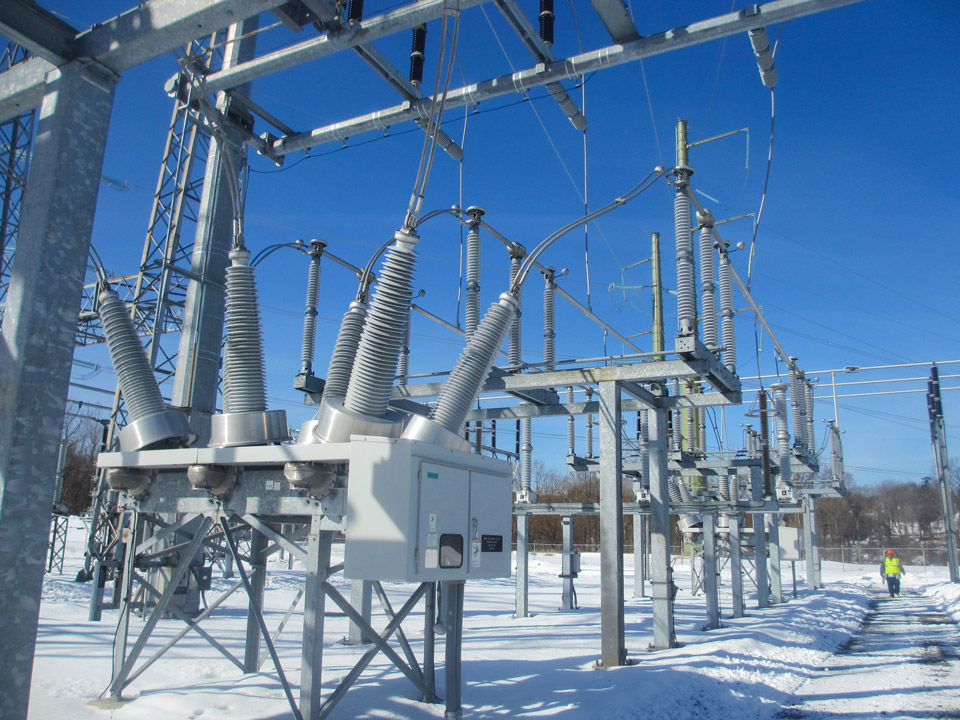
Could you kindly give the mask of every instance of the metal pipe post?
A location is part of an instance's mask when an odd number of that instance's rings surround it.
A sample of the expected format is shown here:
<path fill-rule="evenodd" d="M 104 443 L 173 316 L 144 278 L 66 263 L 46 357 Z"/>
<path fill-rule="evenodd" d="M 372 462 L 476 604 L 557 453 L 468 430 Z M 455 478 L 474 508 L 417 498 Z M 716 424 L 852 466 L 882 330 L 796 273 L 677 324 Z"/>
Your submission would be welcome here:
<path fill-rule="evenodd" d="M 648 421 L 650 448 L 650 470 L 651 590 L 653 606 L 653 642 L 650 649 L 657 650 L 668 649 L 676 646 L 673 605 L 674 589 L 670 559 L 670 511 L 669 506 L 667 456 L 668 452 L 667 409 L 648 409 Z"/>
<path fill-rule="evenodd" d="M 785 383 L 776 383 L 769 388 L 774 392 L 775 400 L 775 410 L 777 421 L 777 444 L 779 467 L 778 482 L 787 484 L 791 483 L 790 454 L 790 435 L 787 425 L 787 405 L 786 394 L 788 387 Z M 771 513 L 766 516 L 767 531 L 770 548 L 771 597 L 773 603 L 783 603 L 780 554 L 779 533 L 780 513 Z"/>
<path fill-rule="evenodd" d="M 311 525 L 307 540 L 307 552 L 304 603 L 299 706 L 302 717 L 311 720 L 318 716 L 322 706 L 322 666 L 325 596 L 322 587 L 329 577 L 330 559 L 333 532 L 320 529 L 322 517 L 314 514 L 311 519 Z"/>
<path fill-rule="evenodd" d="M 516 533 L 517 537 L 515 591 L 515 609 L 514 616 L 518 618 L 528 617 L 528 587 L 529 579 L 528 575 L 529 557 L 529 524 L 530 516 L 524 512 L 516 515 Z"/>
<path fill-rule="evenodd" d="M 712 512 L 702 513 L 703 557 L 703 584 L 706 606 L 706 621 L 705 630 L 721 628 L 717 564 L 716 539 L 715 527 L 716 523 L 716 517 Z"/>
<path fill-rule="evenodd" d="M 624 622 L 622 494 L 622 450 L 620 426 L 621 418 L 620 386 L 615 382 L 601 382 L 599 387 L 601 432 L 600 436 L 601 448 L 599 468 L 600 484 L 600 527 L 601 651 L 600 666 L 606 668 L 624 665 L 626 661 Z"/>
<path fill-rule="evenodd" d="M 26 718 L 50 520 L 51 503 L 79 309 L 116 78 L 104 76 L 102 65 L 71 62 L 49 73 L 40 112 L 28 186 L 24 192 L 14 272 L 10 277 L 0 340 L 0 548 L 0 677 L 4 678 L 0 701 L 0 718 Z"/>
<path fill-rule="evenodd" d="M 576 594 L 574 584 L 575 574 L 575 555 L 573 539 L 573 516 L 563 516 L 561 520 L 562 524 L 562 566 L 561 575 L 563 582 L 561 610 L 571 610 L 576 609 Z"/>
<path fill-rule="evenodd" d="M 350 605 L 355 608 L 365 622 L 369 624 L 372 612 L 372 581 L 353 579 L 350 585 Z M 348 635 L 345 641 L 346 645 L 357 645 L 372 642 L 363 629 L 358 623 L 351 621 L 349 626 Z"/>
<path fill-rule="evenodd" d="M 739 618 L 744 616 L 743 578 L 740 516 L 732 513 L 728 518 L 728 541 L 730 561 L 730 570 L 732 601 L 732 617 Z"/>
<path fill-rule="evenodd" d="M 462 678 L 462 629 L 464 594 L 464 581 L 452 581 L 448 584 L 448 596 L 446 620 L 445 661 L 446 700 L 444 720 L 460 720 L 462 716 L 461 690 Z"/>
<path fill-rule="evenodd" d="M 257 615 L 262 613 L 264 592 L 266 580 L 267 542 L 266 536 L 251 527 L 251 535 L 249 561 L 250 572 L 249 574 L 250 588 L 247 619 L 244 661 L 244 673 L 251 673 L 258 672 L 260 664 L 259 660 L 262 641 L 261 633 Z"/>

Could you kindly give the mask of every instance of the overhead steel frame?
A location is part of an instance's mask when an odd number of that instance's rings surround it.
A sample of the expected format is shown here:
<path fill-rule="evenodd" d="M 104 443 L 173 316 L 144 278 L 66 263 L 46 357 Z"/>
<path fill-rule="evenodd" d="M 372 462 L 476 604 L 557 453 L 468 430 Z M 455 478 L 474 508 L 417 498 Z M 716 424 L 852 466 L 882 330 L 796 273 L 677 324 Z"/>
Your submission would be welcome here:
<path fill-rule="evenodd" d="M 91 75 L 68 70 L 77 58 L 89 58 L 108 75 L 121 72 L 191 40 L 199 29 L 221 27 L 281 4 L 281 0 L 203 0 L 186 7 L 176 0 L 154 0 L 80 35 L 37 14 L 16 12 L 23 8 L 10 4 L 0 10 L 0 26 L 5 34 L 26 38 L 28 44 L 38 55 L 0 75 L 0 119 L 6 120 L 43 102 L 51 76 L 62 83 L 61 97 L 65 97 L 74 76 L 99 84 Z M 473 88 L 452 95 L 476 100 L 576 76 L 589 70 L 629 60 L 845 4 L 847 0 L 781 0 L 754 8 L 748 13 L 732 15 L 619 45 L 509 76 L 512 91 L 496 80 L 490 81 L 491 93 L 477 93 Z M 278 68 L 295 64 L 292 55 L 306 50 L 305 59 L 373 40 L 371 29 L 388 32 L 419 14 L 416 25 L 447 11 L 447 2 L 426 0 L 383 16 L 384 22 L 364 22 L 347 40 L 339 33 L 332 44 L 330 34 L 287 51 L 239 64 L 235 71 L 263 75 L 271 62 Z M 75 115 L 93 111 L 76 126 L 90 129 L 87 155 L 99 166 L 106 125 L 101 105 L 82 97 Z M 82 250 L 89 240 L 87 216 L 91 217 L 96 193 L 85 189 L 86 194 L 78 206 L 81 216 L 57 212 L 58 193 L 43 193 L 43 215 L 74 221 L 73 234 L 80 228 Z M 2 436 L 25 453 L 35 451 L 48 439 L 42 432 L 29 439 L 9 431 Z M 12 516 L 26 518 L 10 511 L 11 492 L 17 493 L 18 482 L 6 482 L 2 533 L 19 530 L 20 523 L 7 520 Z M 607 1 L 593 3 L 609 28 L 623 28 L 623 18 L 611 20 L 616 8 Z M 29 679 L 32 651 L 8 654 L 20 671 L 11 674 Z M 3 384 L 28 392 L 34 386 L 25 382 L 24 366 L 19 364 Z M 48 124 L 56 136 L 64 133 L 66 113 L 52 98 L 50 112 L 59 116 Z M 20 472 L 19 452 L 7 453 L 10 445 L 4 443 L 3 474 Z M 16 298 L 18 330 L 35 331 L 21 296 Z M 39 410 L 15 404 L 17 409 L 4 415 L 13 426 Z M 297 144 L 280 140 L 271 147 L 255 143 L 274 156 L 296 149 Z M 54 327 L 23 341 L 38 347 L 56 336 Z M 16 291 L 30 297 L 38 279 L 28 266 L 24 286 Z M 9 694 L 11 707 L 18 712 L 26 707 L 24 692 Z M 60 417 L 62 402 L 43 407 L 46 420 Z M 403 119 L 403 115 L 382 114 L 373 127 Z M 351 123 L 327 133 L 333 140 L 345 130 L 361 126 Z M 221 75 L 222 90 L 244 81 Z M 312 132 L 303 146 L 323 141 L 323 133 Z M 82 261 L 83 251 L 62 277 L 69 278 Z M 68 297 L 54 299 L 56 307 L 71 307 Z M 49 398 L 67 395 L 65 382 Z M 462 0 L 462 8 L 478 4 L 481 0 Z M 55 375 L 69 377 L 65 364 Z M 32 647 L 32 641 L 26 644 L 15 639 L 20 648 Z M 411 108 L 417 115 L 423 110 L 413 102 Z M 73 284 L 65 282 L 65 291 L 72 294 Z M 57 361 L 61 356 L 53 353 L 47 360 Z M 76 167 L 90 170 L 84 160 Z M 56 249 L 70 248 L 69 242 Z M 21 357 L 33 360 L 29 352 Z"/>
<path fill-rule="evenodd" d="M 2 323 L 19 228 L 23 193 L 27 183 L 30 161 L 30 150 L 32 143 L 35 111 L 31 109 L 0 124 L 0 323 Z M 9 43 L 0 57 L 0 73 L 29 58 L 29 52 L 16 43 Z"/>

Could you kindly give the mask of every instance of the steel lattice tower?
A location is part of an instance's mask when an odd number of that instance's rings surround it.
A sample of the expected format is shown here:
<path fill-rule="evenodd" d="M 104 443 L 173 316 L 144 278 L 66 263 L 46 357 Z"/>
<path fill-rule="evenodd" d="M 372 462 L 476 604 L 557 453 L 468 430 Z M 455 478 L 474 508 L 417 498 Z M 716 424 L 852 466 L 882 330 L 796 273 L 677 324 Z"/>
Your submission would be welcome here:
<path fill-rule="evenodd" d="M 17 238 L 23 191 L 27 182 L 33 133 L 35 110 L 30 110 L 0 125 L 0 323 L 2 321 Z M 29 52 L 16 43 L 9 43 L 0 58 L 0 72 L 30 57 Z"/>

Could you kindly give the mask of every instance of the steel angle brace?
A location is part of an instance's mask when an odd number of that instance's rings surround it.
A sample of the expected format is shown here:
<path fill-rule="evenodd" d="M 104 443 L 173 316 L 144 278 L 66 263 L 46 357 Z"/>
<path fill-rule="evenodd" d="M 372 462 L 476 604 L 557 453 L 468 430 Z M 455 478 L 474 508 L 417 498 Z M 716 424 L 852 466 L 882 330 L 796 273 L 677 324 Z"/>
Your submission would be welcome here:
<path fill-rule="evenodd" d="M 302 539 L 309 533 L 309 524 L 305 525 L 289 536 L 285 536 L 275 530 L 255 515 L 248 514 L 241 517 L 243 522 L 269 538 L 274 544 L 266 549 L 264 554 L 268 556 L 281 549 L 285 549 L 305 563 L 307 559 L 307 552 L 296 544 L 296 540 Z"/>
<path fill-rule="evenodd" d="M 393 616 L 383 631 L 378 633 L 329 582 L 324 581 L 321 586 L 322 591 L 356 624 L 371 638 L 373 645 L 368 649 L 327 700 L 321 706 L 316 716 L 317 720 L 327 717 L 346 692 L 356 681 L 378 652 L 383 652 L 393 663 L 424 695 L 430 701 L 435 699 L 434 691 L 428 686 L 418 665 L 414 662 L 413 666 L 407 665 L 387 643 L 388 639 L 396 632 L 400 631 L 401 624 L 432 583 L 421 583 L 397 613 Z M 382 603 L 386 599 L 378 581 L 375 586 Z M 389 602 L 383 608 L 391 616 Z"/>
<path fill-rule="evenodd" d="M 261 636 L 270 654 L 282 685 L 286 697 L 296 720 L 304 720 L 295 701 L 289 684 L 284 673 L 274 644 L 269 633 L 261 610 L 253 600 L 253 592 L 248 575 L 242 564 L 235 540 L 229 526 L 227 519 L 223 517 L 220 522 L 229 550 L 234 559 L 236 567 L 250 602 L 249 611 L 253 612 L 260 628 Z"/>
<path fill-rule="evenodd" d="M 129 684 L 142 674 L 168 650 L 192 629 L 226 658 L 243 671 L 243 663 L 231 653 L 207 632 L 200 627 L 199 623 L 205 619 L 231 595 L 242 586 L 242 581 L 238 580 L 200 614 L 195 618 L 188 617 L 173 604 L 166 609 L 174 614 L 187 625 L 136 670 L 127 677 L 125 684 Z M 156 588 L 139 574 L 135 573 L 133 577 L 148 591 L 158 598 L 162 595 Z"/>
<path fill-rule="evenodd" d="M 153 525 L 163 527 L 161 531 L 141 543 L 136 549 L 136 562 L 141 563 L 179 551 L 189 546 L 192 538 L 188 526 L 202 516 L 196 515 L 184 519 L 173 524 L 167 524 L 158 517 L 143 513 L 145 520 Z M 215 540 L 220 534 L 219 530 L 206 534 L 203 540 L 203 544 L 207 549 L 219 552 L 222 548 Z M 178 535 L 186 536 L 191 539 L 153 552 L 147 552 L 158 544 Z"/>
<path fill-rule="evenodd" d="M 112 699 L 119 700 L 121 691 L 128 683 L 127 679 L 161 617 L 168 607 L 173 596 L 205 538 L 207 531 L 214 522 L 211 518 L 204 516 L 194 536 L 173 572 L 170 581 L 142 630 L 133 648 L 124 660 L 120 669 L 112 680 L 109 689 Z M 129 602 L 123 612 L 129 615 Z M 121 642 L 119 635 L 115 642 Z"/>

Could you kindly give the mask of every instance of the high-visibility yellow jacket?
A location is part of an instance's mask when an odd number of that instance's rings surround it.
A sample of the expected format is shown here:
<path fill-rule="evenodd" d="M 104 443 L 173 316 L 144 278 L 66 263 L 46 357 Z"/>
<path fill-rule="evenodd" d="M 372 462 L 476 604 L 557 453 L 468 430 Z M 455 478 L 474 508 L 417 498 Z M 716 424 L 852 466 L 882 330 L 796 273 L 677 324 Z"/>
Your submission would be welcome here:
<path fill-rule="evenodd" d="M 883 562 L 883 573 L 887 575 L 899 575 L 904 573 L 899 557 L 893 556 L 887 556 Z"/>

